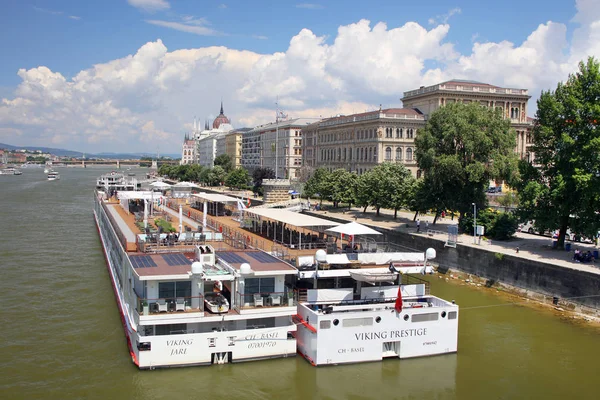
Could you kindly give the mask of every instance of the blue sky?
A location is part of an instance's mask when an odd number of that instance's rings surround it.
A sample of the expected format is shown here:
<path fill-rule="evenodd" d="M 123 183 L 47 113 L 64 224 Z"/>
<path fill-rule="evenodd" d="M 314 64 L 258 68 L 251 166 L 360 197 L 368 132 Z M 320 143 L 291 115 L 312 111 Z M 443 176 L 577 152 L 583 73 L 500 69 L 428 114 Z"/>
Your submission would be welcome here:
<path fill-rule="evenodd" d="M 600 0 L 483 2 L 470 0 L 417 2 L 413 1 L 322 1 L 318 2 L 276 1 L 107 0 L 101 1 L 48 0 L 0 0 L 1 63 L 0 72 L 0 141 L 18 145 L 43 145 L 68 147 L 86 151 L 146 151 L 155 149 L 157 141 L 170 152 L 177 152 L 184 133 L 190 129 L 194 115 L 201 120 L 215 118 L 221 97 L 235 127 L 252 126 L 273 120 L 276 97 L 291 116 L 325 116 L 341 113 L 360 112 L 380 105 L 399 106 L 402 91 L 456 77 L 480 80 L 497 85 L 528 88 L 533 97 L 529 107 L 532 116 L 540 90 L 552 88 L 576 68 L 577 61 L 589 55 L 599 56 Z"/>

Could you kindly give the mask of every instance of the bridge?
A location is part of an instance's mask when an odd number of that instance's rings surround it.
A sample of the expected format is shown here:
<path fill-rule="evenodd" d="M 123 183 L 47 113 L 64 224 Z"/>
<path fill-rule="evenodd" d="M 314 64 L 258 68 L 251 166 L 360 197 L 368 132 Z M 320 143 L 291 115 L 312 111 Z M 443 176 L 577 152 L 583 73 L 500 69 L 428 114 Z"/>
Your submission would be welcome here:
<path fill-rule="evenodd" d="M 110 166 L 116 166 L 118 169 L 122 166 L 138 166 L 146 164 L 147 165 L 151 164 L 152 168 L 157 168 L 162 165 L 179 165 L 179 160 L 152 160 L 130 159 L 123 160 L 117 159 L 112 160 L 61 160 L 53 163 L 56 164 L 63 164 L 66 166 L 80 166 L 84 168 L 89 165 Z"/>

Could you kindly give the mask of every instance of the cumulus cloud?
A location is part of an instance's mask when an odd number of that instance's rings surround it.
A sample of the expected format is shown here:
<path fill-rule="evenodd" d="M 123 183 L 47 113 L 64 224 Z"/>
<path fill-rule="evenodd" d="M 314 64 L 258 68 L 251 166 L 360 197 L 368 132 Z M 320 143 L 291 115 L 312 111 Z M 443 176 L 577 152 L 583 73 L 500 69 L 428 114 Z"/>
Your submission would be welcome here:
<path fill-rule="evenodd" d="M 170 5 L 168 1 L 164 0 L 126 0 L 130 5 L 148 12 L 152 12 L 157 11 L 169 9 Z"/>
<path fill-rule="evenodd" d="M 121 149 L 125 151 L 155 151 L 159 145 L 162 152 L 178 152 L 183 135 L 196 114 L 202 120 L 215 118 L 223 98 L 226 113 L 236 127 L 253 126 L 274 120 L 276 98 L 290 117 L 325 117 L 373 110 L 380 104 L 399 106 L 404 91 L 454 78 L 473 79 L 501 86 L 528 88 L 534 97 L 530 103 L 530 116 L 540 89 L 552 88 L 577 68 L 577 62 L 589 55 L 600 56 L 600 16 L 590 0 L 577 2 L 576 28 L 570 33 L 566 25 L 550 21 L 541 24 L 519 43 L 505 41 L 491 42 L 475 37 L 471 51 L 461 55 L 446 39 L 451 26 L 446 23 L 427 28 L 413 22 L 391 27 L 381 22 L 373 24 L 366 19 L 340 27 L 332 39 L 304 28 L 291 38 L 285 51 L 266 54 L 215 47 L 175 50 L 169 51 L 160 39 L 144 44 L 135 54 L 96 65 L 81 71 L 70 79 L 44 66 L 18 71 L 21 82 L 10 97 L 0 101 L 0 137 L 19 135 L 20 140 L 39 145 L 64 143 L 73 148 L 89 152 Z M 188 26 L 206 27 L 205 20 L 184 16 L 180 21 Z"/>

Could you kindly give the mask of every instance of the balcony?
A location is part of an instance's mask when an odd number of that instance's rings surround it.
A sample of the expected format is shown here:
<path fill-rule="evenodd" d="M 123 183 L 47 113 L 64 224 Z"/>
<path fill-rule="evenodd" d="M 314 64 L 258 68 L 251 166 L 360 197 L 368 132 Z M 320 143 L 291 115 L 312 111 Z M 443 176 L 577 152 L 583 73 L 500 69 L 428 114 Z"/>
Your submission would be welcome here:
<path fill-rule="evenodd" d="M 235 293 L 237 308 L 241 310 L 253 310 L 266 308 L 289 307 L 296 307 L 298 300 L 298 292 L 290 289 L 290 290 L 283 292 L 265 292 L 246 294 L 242 294 L 238 292 Z"/>
<path fill-rule="evenodd" d="M 204 296 L 175 297 L 159 298 L 141 298 L 136 296 L 137 300 L 136 307 L 138 311 L 141 311 L 140 315 L 147 316 L 154 315 L 178 313 L 202 313 L 204 310 Z"/>

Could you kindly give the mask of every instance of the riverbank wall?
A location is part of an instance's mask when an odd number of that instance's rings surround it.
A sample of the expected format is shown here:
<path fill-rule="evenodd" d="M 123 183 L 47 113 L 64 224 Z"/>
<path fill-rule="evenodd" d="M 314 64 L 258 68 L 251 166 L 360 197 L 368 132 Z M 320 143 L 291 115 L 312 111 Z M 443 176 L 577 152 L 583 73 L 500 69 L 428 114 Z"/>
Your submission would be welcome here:
<path fill-rule="evenodd" d="M 455 248 L 445 246 L 445 241 L 430 237 L 425 233 L 419 234 L 388 229 L 378 226 L 368 225 L 384 235 L 383 241 L 389 242 L 416 250 L 423 251 L 428 248 L 434 248 L 437 254 L 435 261 L 439 266 L 437 271 L 444 273 L 450 269 L 478 276 L 485 279 L 527 291 L 531 291 L 570 302 L 600 310 L 600 274 L 595 274 L 545 262 L 538 261 L 503 253 L 498 253 L 479 247 L 465 246 L 458 243 Z M 328 215 L 308 213 L 307 214 L 344 223 L 349 221 Z"/>

